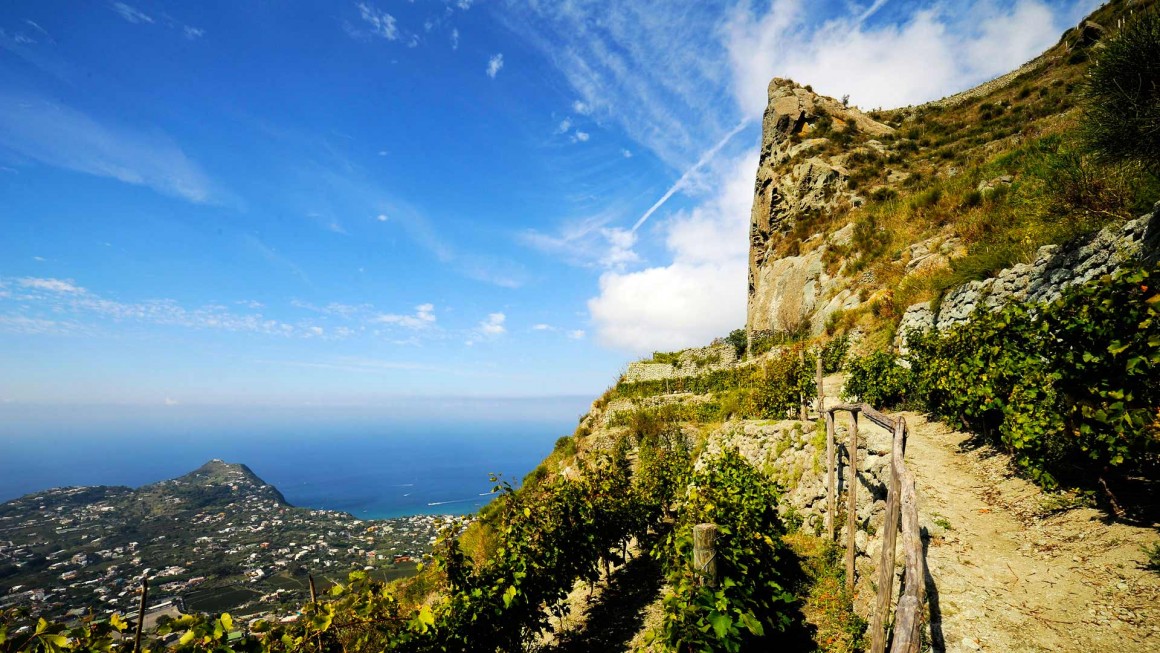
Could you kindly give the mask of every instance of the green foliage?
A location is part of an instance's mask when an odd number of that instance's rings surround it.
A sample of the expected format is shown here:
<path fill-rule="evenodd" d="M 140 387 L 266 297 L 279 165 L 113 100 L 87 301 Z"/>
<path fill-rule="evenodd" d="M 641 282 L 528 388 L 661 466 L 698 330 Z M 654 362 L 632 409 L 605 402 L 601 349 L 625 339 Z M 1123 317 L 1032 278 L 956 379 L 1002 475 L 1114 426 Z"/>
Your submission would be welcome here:
<path fill-rule="evenodd" d="M 776 641 L 775 632 L 784 630 L 790 623 L 788 609 L 794 598 L 783 586 L 780 560 L 785 548 L 781 540 L 784 530 L 776 512 L 780 492 L 736 451 L 728 451 L 707 461 L 702 470 L 694 474 L 680 513 L 678 526 L 658 553 L 666 562 L 670 590 L 664 598 L 663 644 L 673 651 L 738 651 L 750 644 L 768 646 Z M 693 528 L 698 523 L 715 523 L 719 529 L 715 544 L 718 582 L 714 588 L 701 583 L 699 571 L 692 568 Z"/>
<path fill-rule="evenodd" d="M 1145 568 L 1160 574 L 1160 542 L 1142 547 L 1142 550 L 1146 557 Z"/>
<path fill-rule="evenodd" d="M 736 353 L 737 358 L 741 359 L 744 355 L 746 351 L 748 338 L 745 328 L 740 328 L 732 331 L 724 338 L 725 342 L 732 346 Z"/>
<path fill-rule="evenodd" d="M 661 352 L 657 351 L 652 354 L 651 362 L 664 364 L 679 365 L 681 352 Z"/>
<path fill-rule="evenodd" d="M 1096 282 L 1071 288 L 1053 304 L 1036 307 L 1013 304 L 996 313 L 979 312 L 966 323 L 941 333 L 911 334 L 909 359 L 913 366 L 915 392 L 933 413 L 999 442 L 1042 486 L 1055 487 L 1061 482 L 1092 483 L 1092 475 L 1118 477 L 1155 468 L 1160 447 L 1160 311 L 1160 295 L 1153 286 L 1154 275 L 1143 269 L 1128 269 Z"/>
<path fill-rule="evenodd" d="M 1116 35 L 1106 40 L 1089 71 L 1087 84 L 1084 90 L 1087 102 L 1084 130 L 1089 143 L 1094 150 L 1109 160 L 1136 162 L 1160 173 L 1160 13 L 1151 9 L 1128 21 Z"/>
<path fill-rule="evenodd" d="M 896 356 L 885 352 L 874 352 L 866 356 L 850 358 L 847 362 L 846 367 L 848 374 L 844 389 L 844 398 L 849 399 L 855 398 L 877 408 L 896 406 L 905 402 L 912 393 L 913 379 L 910 370 L 900 364 Z"/>
<path fill-rule="evenodd" d="M 612 395 L 621 398 L 649 397 L 673 393 L 716 394 L 718 399 L 705 403 L 674 405 L 615 414 L 612 420 L 613 425 L 628 425 L 635 432 L 656 428 L 648 421 L 719 421 L 732 415 L 748 418 L 779 419 L 796 416 L 800 400 L 808 401 L 817 396 L 813 355 L 800 356 L 798 350 L 789 350 L 758 364 L 715 370 L 705 374 L 659 380 L 617 384 Z"/>
<path fill-rule="evenodd" d="M 848 333 L 843 333 L 828 341 L 822 348 L 821 355 L 824 373 L 833 373 L 841 370 L 848 354 L 850 341 Z"/>

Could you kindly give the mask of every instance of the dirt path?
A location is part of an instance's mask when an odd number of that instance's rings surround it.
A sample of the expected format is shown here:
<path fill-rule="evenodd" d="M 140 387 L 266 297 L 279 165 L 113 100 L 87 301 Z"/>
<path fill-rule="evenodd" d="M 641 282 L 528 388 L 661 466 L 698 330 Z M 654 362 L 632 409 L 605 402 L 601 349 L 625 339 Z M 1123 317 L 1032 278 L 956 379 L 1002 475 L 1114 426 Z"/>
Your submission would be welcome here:
<path fill-rule="evenodd" d="M 931 577 L 932 637 L 935 651 L 999 651 L 1160 652 L 1160 574 L 1142 568 L 1142 546 L 1158 541 L 1158 530 L 1106 522 L 1103 513 L 1087 507 L 1064 509 L 1063 501 L 1012 475 L 1009 459 L 988 448 L 967 444 L 968 436 L 915 413 L 904 413 L 911 431 L 906 454 L 907 462 L 917 477 L 921 519 L 931 533 L 926 556 Z"/>

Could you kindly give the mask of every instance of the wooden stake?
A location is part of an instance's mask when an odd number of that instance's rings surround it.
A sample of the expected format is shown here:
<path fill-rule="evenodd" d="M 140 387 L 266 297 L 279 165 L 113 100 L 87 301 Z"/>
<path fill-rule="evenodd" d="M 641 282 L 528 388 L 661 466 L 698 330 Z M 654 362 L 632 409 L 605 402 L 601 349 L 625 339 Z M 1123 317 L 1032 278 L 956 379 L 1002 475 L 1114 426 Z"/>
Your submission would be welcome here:
<path fill-rule="evenodd" d="M 717 566 L 715 556 L 715 540 L 717 533 L 717 525 L 708 523 L 694 525 L 693 531 L 693 542 L 694 546 L 693 555 L 694 573 L 700 576 L 701 583 L 710 587 L 715 587 L 717 582 Z"/>
<path fill-rule="evenodd" d="M 142 582 L 141 597 L 137 622 L 137 626 L 135 635 L 133 653 L 139 653 L 141 646 L 141 642 L 143 630 L 143 625 L 146 609 L 148 593 L 148 579 L 143 577 Z"/>
<path fill-rule="evenodd" d="M 893 641 L 891 649 L 892 653 L 918 653 L 920 644 L 921 609 L 925 599 L 925 565 L 918 516 L 915 478 L 911 472 L 903 467 L 900 477 L 901 514 L 903 547 L 905 556 L 904 589 L 897 607 Z"/>
<path fill-rule="evenodd" d="M 824 407 L 823 367 L 822 356 L 822 351 L 819 349 L 816 359 L 816 367 L 817 411 L 820 419 L 823 413 Z"/>
<path fill-rule="evenodd" d="M 848 536 L 846 558 L 846 580 L 847 588 L 852 591 L 854 586 L 855 561 L 856 549 L 855 539 L 857 515 L 857 502 L 856 498 L 857 474 L 858 420 L 858 412 L 853 412 L 848 447 L 848 464 L 849 468 L 848 479 L 847 535 Z"/>
<path fill-rule="evenodd" d="M 835 517 L 837 505 L 836 484 L 836 451 L 834 415 L 831 411 L 824 414 L 827 434 L 826 452 L 827 470 L 827 502 L 826 525 L 829 541 L 833 543 L 835 536 Z"/>
<path fill-rule="evenodd" d="M 315 583 L 312 574 L 309 574 L 308 577 L 309 583 L 310 597 L 311 603 L 317 603 L 316 594 Z"/>
<path fill-rule="evenodd" d="M 883 528 L 882 550 L 878 571 L 878 591 L 872 629 L 871 653 L 885 653 L 887 625 L 887 614 L 890 609 L 894 581 L 895 547 L 899 523 L 900 485 L 900 475 L 903 459 L 903 443 L 906 427 L 905 421 L 899 417 L 894 430 L 890 478 L 887 503 Z"/>
<path fill-rule="evenodd" d="M 799 392 L 799 420 L 804 422 L 807 418 L 807 403 L 805 399 L 804 392 Z M 799 365 L 803 374 L 805 367 L 805 353 L 803 349 L 799 351 Z"/>

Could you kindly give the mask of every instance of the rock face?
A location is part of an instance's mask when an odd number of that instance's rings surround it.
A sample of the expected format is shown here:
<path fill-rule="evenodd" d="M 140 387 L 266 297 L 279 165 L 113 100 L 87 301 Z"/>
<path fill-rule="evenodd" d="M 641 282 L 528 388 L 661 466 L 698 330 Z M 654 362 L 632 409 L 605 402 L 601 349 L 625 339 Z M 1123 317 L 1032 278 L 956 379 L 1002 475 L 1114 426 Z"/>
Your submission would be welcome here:
<path fill-rule="evenodd" d="M 900 347 L 905 349 L 904 335 L 911 330 L 944 329 L 966 321 L 978 307 L 996 311 L 1009 302 L 1047 303 L 1056 300 L 1067 286 L 1089 282 L 1114 271 L 1125 263 L 1134 260 L 1154 262 L 1160 257 L 1160 203 L 1153 212 L 1119 227 L 1108 228 L 1070 247 L 1044 246 L 1038 250 L 1036 260 L 1030 264 L 1021 264 L 1002 270 L 996 277 L 967 283 L 952 290 L 944 297 L 936 315 L 929 302 L 912 305 L 905 312 L 898 330 Z"/>
<path fill-rule="evenodd" d="M 824 323 L 824 317 L 818 319 L 817 310 L 833 304 L 832 292 L 822 261 L 825 248 L 834 244 L 829 241 L 803 256 L 777 258 L 770 255 L 773 249 L 800 219 L 831 210 L 840 205 L 859 201 L 847 188 L 846 153 L 828 156 L 830 138 L 821 136 L 853 131 L 872 137 L 891 133 L 891 128 L 834 99 L 820 96 L 788 80 L 774 78 L 769 86 L 769 101 L 763 122 L 762 146 L 756 178 L 751 220 L 747 327 L 749 332 L 794 329 L 808 320 L 816 332 Z M 874 148 L 874 140 L 865 144 Z M 842 298 L 838 306 L 850 299 Z"/>
<path fill-rule="evenodd" d="M 825 244 L 803 255 L 770 259 L 760 266 L 751 269 L 751 290 L 749 298 L 749 331 L 794 331 L 808 321 L 811 330 L 815 335 L 821 332 L 829 315 L 839 310 L 847 310 L 859 304 L 859 296 L 839 283 L 840 270 L 834 275 L 827 274 L 823 259 L 826 249 L 836 245 L 832 236 Z"/>

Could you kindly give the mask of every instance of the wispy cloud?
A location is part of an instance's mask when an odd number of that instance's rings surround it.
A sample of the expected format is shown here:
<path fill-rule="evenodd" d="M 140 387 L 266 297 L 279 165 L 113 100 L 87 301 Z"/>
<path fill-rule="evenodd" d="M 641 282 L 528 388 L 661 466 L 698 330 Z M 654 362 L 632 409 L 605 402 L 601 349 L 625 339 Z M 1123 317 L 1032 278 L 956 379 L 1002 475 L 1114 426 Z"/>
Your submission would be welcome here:
<path fill-rule="evenodd" d="M 430 328 L 436 323 L 435 308 L 433 304 L 428 303 L 415 306 L 415 312 L 409 315 L 393 314 L 379 314 L 371 320 L 377 324 L 395 325 L 410 329 L 417 330 Z"/>
<path fill-rule="evenodd" d="M 368 3 L 359 3 L 355 6 L 359 12 L 361 20 L 368 26 L 371 34 L 393 41 L 398 40 L 401 35 L 394 16 Z"/>
<path fill-rule="evenodd" d="M 495 79 L 504 66 L 504 57 L 502 53 L 498 53 L 489 58 L 489 60 L 486 68 L 486 73 L 490 78 Z"/>
<path fill-rule="evenodd" d="M 71 280 L 64 280 L 52 278 L 44 278 L 26 277 L 14 280 L 16 284 L 23 288 L 27 288 L 48 291 L 56 293 L 77 294 L 82 294 L 86 292 L 84 289 L 78 286 Z"/>
<path fill-rule="evenodd" d="M 172 299 L 154 299 L 132 302 L 109 299 L 82 287 L 70 280 L 47 278 L 24 277 L 20 278 L 0 278 L 0 290 L 4 290 L 3 303 L 20 309 L 20 320 L 10 317 L 7 327 L 20 326 L 27 331 L 29 325 L 47 328 L 52 325 L 66 324 L 71 331 L 84 320 L 105 320 L 118 323 L 133 322 L 149 325 L 263 334 L 291 337 L 314 337 L 325 335 L 320 326 L 308 323 L 292 324 L 265 317 L 260 313 L 239 313 L 219 304 L 208 304 L 189 308 Z M 70 316 L 69 322 L 62 322 L 55 316 Z M 36 315 L 37 310 L 49 315 Z"/>
<path fill-rule="evenodd" d="M 203 29 L 187 25 L 183 27 L 183 32 L 186 38 L 190 40 L 195 40 L 204 36 L 205 32 Z"/>
<path fill-rule="evenodd" d="M 158 131 L 144 131 L 100 121 L 66 105 L 35 95 L 20 95 L 0 92 L 0 147 L 26 158 L 48 165 L 152 188 L 162 193 L 198 203 L 215 201 L 215 189 L 203 171 L 169 137 Z"/>
<path fill-rule="evenodd" d="M 150 24 L 154 23 L 154 19 L 150 16 L 132 6 L 122 2 L 113 2 L 110 7 L 125 20 L 135 24 L 146 23 Z"/>

